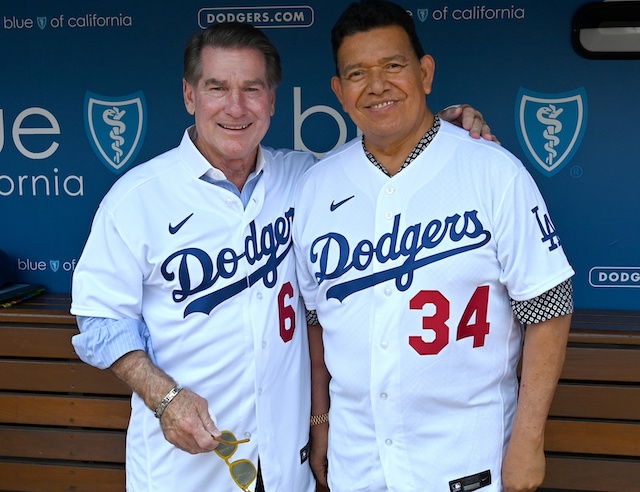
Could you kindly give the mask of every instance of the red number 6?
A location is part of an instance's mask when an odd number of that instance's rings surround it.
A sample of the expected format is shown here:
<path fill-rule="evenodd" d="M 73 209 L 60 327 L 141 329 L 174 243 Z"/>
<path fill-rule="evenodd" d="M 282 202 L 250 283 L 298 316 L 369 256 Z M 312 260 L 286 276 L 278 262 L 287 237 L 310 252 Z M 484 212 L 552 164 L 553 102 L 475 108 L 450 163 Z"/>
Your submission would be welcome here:
<path fill-rule="evenodd" d="M 279 326 L 280 336 L 285 343 L 291 341 L 295 330 L 296 314 L 294 309 L 291 304 L 285 305 L 285 298 L 293 299 L 294 293 L 293 287 L 290 282 L 286 282 L 282 287 L 278 295 L 278 304 Z"/>

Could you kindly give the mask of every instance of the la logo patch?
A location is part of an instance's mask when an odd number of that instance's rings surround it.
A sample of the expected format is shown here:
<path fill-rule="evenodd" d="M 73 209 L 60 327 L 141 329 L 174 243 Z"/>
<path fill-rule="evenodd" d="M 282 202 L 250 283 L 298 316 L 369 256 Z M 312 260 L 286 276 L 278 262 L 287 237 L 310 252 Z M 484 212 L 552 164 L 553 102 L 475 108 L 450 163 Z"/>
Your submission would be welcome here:
<path fill-rule="evenodd" d="M 108 97 L 87 92 L 85 96 L 84 111 L 85 128 L 90 142 L 95 153 L 103 164 L 114 173 L 121 173 L 133 162 L 141 147 L 146 133 L 146 105 L 143 93 L 140 91 L 136 93 L 120 97 Z"/>
<path fill-rule="evenodd" d="M 516 129 L 521 146 L 531 163 L 544 174 L 550 177 L 560 171 L 571 159 L 579 147 L 586 129 L 587 119 L 587 96 L 584 88 L 579 88 L 571 92 L 552 94 L 537 93 L 521 88 L 517 96 L 515 111 Z"/>
<path fill-rule="evenodd" d="M 536 217 L 537 222 L 541 232 L 541 240 L 543 243 L 549 241 L 549 251 L 552 251 L 562 244 L 556 230 L 556 228 L 548 214 L 543 214 L 542 220 L 539 214 L 539 207 L 535 206 L 531 211 Z"/>

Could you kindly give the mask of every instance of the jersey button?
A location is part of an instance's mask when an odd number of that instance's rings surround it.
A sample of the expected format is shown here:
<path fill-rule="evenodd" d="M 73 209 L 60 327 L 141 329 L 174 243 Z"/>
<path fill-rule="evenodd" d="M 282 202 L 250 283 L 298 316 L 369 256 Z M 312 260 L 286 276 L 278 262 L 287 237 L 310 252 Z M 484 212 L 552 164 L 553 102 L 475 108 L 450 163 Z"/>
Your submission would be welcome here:
<path fill-rule="evenodd" d="M 392 295 L 392 290 L 390 288 L 386 288 L 384 292 L 387 297 L 388 297 Z"/>
<path fill-rule="evenodd" d="M 259 293 L 256 294 L 257 299 L 262 300 L 263 298 L 263 294 L 259 292 Z"/>
<path fill-rule="evenodd" d="M 249 439 L 251 438 L 251 433 L 249 432 L 245 432 L 244 434 L 244 438 Z"/>
<path fill-rule="evenodd" d="M 393 217 L 393 216 L 392 212 L 388 212 L 385 214 L 385 218 L 388 220 L 392 219 Z"/>
<path fill-rule="evenodd" d="M 386 194 L 391 195 L 395 192 L 395 188 L 391 186 L 389 186 L 386 190 Z"/>
<path fill-rule="evenodd" d="M 382 400 L 386 400 L 388 397 L 389 396 L 385 393 L 382 393 L 381 392 L 380 397 Z"/>
<path fill-rule="evenodd" d="M 262 342 L 262 347 L 263 349 L 267 347 L 267 342 L 265 341 Z"/>
<path fill-rule="evenodd" d="M 381 345 L 380 343 L 382 349 L 386 350 L 387 349 L 389 345 L 387 341 L 383 341 L 382 343 L 381 341 Z"/>
<path fill-rule="evenodd" d="M 386 438 L 385 443 L 387 446 L 392 446 L 393 442 L 391 439 L 387 439 Z"/>

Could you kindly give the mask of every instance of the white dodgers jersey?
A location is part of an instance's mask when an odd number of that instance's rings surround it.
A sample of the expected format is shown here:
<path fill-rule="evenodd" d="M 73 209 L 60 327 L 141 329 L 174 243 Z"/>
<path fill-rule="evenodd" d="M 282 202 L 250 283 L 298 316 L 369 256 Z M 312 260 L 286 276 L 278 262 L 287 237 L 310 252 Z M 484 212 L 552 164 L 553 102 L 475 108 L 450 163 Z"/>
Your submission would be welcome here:
<path fill-rule="evenodd" d="M 454 491 L 472 484 L 484 492 L 501 490 L 500 469 L 516 406 L 517 384 L 516 369 L 520 356 L 524 329 L 512 313 L 509 298 L 524 300 L 536 297 L 573 275 L 544 202 L 529 173 L 516 158 L 495 144 L 472 139 L 467 132 L 443 122 L 435 138 L 409 166 L 390 178 L 368 161 L 359 138 L 338 149 L 305 174 L 297 193 L 294 238 L 301 289 L 308 309 L 316 309 L 323 332 L 326 364 L 331 375 L 330 392 L 329 484 L 332 491 Z"/>
<path fill-rule="evenodd" d="M 148 325 L 156 364 L 180 383 L 206 399 L 220 430 L 232 430 L 240 440 L 248 436 L 251 442 L 240 444 L 232 460 L 248 458 L 257 466 L 260 458 L 265 486 L 272 491 L 313 491 L 315 485 L 306 460 L 310 409 L 309 360 L 305 314 L 297 284 L 292 246 L 293 194 L 298 179 L 314 160 L 304 153 L 261 148 L 262 174 L 245 209 L 237 196 L 200 178 L 212 168 L 185 134 L 180 146 L 134 169 L 117 182 L 99 206 L 83 256 L 74 275 L 73 313 L 84 316 L 141 319 Z M 154 415 L 135 394 L 127 439 L 127 488 L 131 491 L 235 491 L 227 464 L 214 453 L 190 455 L 167 442 Z"/>

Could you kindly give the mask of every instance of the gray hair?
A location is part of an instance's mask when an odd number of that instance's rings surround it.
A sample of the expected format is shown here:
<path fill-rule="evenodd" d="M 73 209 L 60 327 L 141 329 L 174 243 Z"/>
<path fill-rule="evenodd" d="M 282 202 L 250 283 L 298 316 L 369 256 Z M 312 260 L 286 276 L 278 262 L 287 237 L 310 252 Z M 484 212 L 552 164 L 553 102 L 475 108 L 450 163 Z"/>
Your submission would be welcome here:
<path fill-rule="evenodd" d="M 275 90 L 279 84 L 282 78 L 280 55 L 268 38 L 259 30 L 252 25 L 238 22 L 225 22 L 211 26 L 206 29 L 195 34 L 190 38 L 184 53 L 184 78 L 190 85 L 195 86 L 202 76 L 201 53 L 204 47 L 240 49 L 254 49 L 258 51 L 264 56 L 266 68 L 266 76 L 268 85 L 271 90 Z"/>

